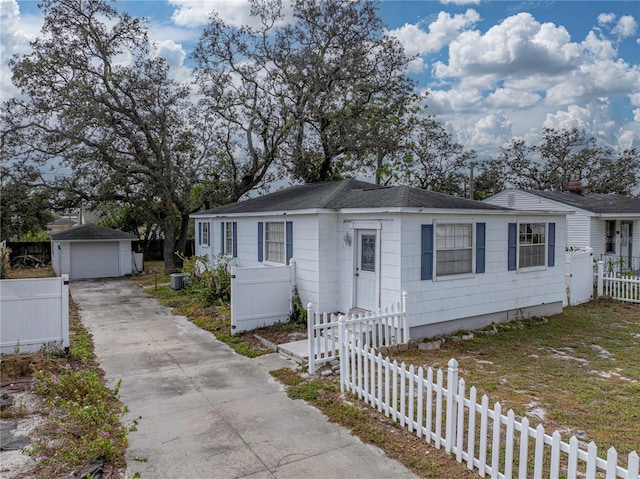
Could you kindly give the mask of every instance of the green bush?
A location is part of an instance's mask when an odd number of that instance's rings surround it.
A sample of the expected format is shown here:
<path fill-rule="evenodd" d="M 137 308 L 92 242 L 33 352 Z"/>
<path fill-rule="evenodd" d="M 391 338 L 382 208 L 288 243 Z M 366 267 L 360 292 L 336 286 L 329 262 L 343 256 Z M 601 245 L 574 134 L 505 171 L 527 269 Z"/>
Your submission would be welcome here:
<path fill-rule="evenodd" d="M 188 291 L 193 294 L 202 302 L 208 304 L 213 304 L 221 302 L 229 302 L 231 295 L 231 268 L 229 258 L 223 255 L 217 256 L 210 264 L 206 255 L 193 257 L 184 260 L 184 271 L 189 274 L 189 283 L 187 287 Z"/>
<path fill-rule="evenodd" d="M 303 326 L 307 326 L 307 312 L 305 308 L 302 303 L 297 287 L 294 290 L 292 312 L 290 316 L 290 322 L 296 324 Z"/>

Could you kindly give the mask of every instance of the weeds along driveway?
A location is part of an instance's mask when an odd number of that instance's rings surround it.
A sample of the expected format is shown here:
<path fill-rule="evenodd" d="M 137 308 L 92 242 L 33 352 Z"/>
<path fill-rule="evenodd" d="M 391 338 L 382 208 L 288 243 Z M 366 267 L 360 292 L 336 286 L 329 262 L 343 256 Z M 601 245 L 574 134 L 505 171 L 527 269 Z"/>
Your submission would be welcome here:
<path fill-rule="evenodd" d="M 329 422 L 315 409 L 303 402 L 290 400 L 267 371 L 292 364 L 274 354 L 251 359 L 238 355 L 208 332 L 199 328 L 180 316 L 176 316 L 128 280 L 73 281 L 71 288 L 73 299 L 79 306 L 81 319 L 93 336 L 97 357 L 109 381 L 121 380 L 121 399 L 129 408 L 128 420 L 142 416 L 137 431 L 130 434 L 130 445 L 127 455 L 129 476 L 139 471 L 143 477 L 184 478 L 206 478 L 247 477 L 258 478 L 341 477 L 347 469 L 351 477 L 415 477 L 401 464 L 386 457 L 379 449 L 362 443 L 345 429 Z"/>

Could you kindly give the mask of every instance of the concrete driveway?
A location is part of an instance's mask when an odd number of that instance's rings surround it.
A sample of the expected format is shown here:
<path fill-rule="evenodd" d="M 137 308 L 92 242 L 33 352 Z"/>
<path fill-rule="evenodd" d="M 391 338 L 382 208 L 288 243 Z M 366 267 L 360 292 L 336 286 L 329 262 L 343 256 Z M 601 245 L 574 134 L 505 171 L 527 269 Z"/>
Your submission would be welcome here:
<path fill-rule="evenodd" d="M 109 381 L 122 380 L 121 399 L 129 408 L 128 419 L 143 416 L 137 431 L 130 434 L 130 444 L 127 455 L 129 477 L 139 471 L 143 478 L 334 478 L 416 477 L 398 462 L 388 459 L 380 449 L 364 444 L 345 429 L 328 421 L 314 408 L 299 400 L 292 401 L 267 371 L 293 364 L 274 354 L 251 359 L 238 355 L 212 335 L 170 311 L 126 279 L 71 282 L 71 295 L 79 306 L 82 321 L 93 335 L 97 355 Z M 134 458 L 147 458 L 146 462 Z"/>

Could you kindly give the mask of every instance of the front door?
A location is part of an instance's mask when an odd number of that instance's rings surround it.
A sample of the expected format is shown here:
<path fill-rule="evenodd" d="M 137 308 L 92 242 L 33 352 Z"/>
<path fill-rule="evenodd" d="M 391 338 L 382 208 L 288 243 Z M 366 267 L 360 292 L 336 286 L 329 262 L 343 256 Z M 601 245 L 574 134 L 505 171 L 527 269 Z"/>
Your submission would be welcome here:
<path fill-rule="evenodd" d="M 376 230 L 357 230 L 355 285 L 356 292 L 355 299 L 355 306 L 358 308 L 372 311 L 378 308 L 378 290 L 377 279 L 379 266 L 378 262 Z"/>

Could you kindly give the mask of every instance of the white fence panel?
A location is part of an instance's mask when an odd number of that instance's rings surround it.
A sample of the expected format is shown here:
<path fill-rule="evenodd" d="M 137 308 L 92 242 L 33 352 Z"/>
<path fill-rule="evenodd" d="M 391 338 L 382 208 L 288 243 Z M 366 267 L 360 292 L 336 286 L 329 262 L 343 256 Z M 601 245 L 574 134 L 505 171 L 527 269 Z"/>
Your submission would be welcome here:
<path fill-rule="evenodd" d="M 606 274 L 603 278 L 604 295 L 610 296 L 612 298 L 620 301 L 636 303 L 640 303 L 640 277 L 622 277 L 606 276 Z"/>
<path fill-rule="evenodd" d="M 259 267 L 244 268 L 232 267 L 231 274 L 231 329 L 233 334 L 275 324 L 279 322 L 287 321 L 291 313 L 293 290 L 295 283 L 295 262 L 291 259 L 291 264 L 287 266 Z"/>
<path fill-rule="evenodd" d="M 4 279 L 0 281 L 0 351 L 4 354 L 12 353 L 17 351 L 24 353 L 37 351 L 44 345 L 50 343 L 60 343 L 63 348 L 69 348 L 69 297 L 68 274 L 61 277 L 55 278 L 27 279 Z"/>
<path fill-rule="evenodd" d="M 429 367 L 425 378 L 424 369 L 392 362 L 365 345 L 361 347 L 358 340 L 346 337 L 341 342 L 341 390 L 356 394 L 363 401 L 386 415 L 437 448 L 443 447 L 461 463 L 465 463 L 469 469 L 477 469 L 480 476 L 495 478 L 577 478 L 640 479 L 638 475 L 640 460 L 637 452 L 631 452 L 624 466 L 618 465 L 618 454 L 614 448 L 608 449 L 606 458 L 598 457 L 595 443 L 589 444 L 586 451 L 580 448 L 577 438 L 573 437 L 567 442 L 562 441 L 560 433 L 556 430 L 550 435 L 546 434 L 542 425 L 532 429 L 527 418 L 517 420 L 512 409 L 504 416 L 499 402 L 491 409 L 486 395 L 477 404 L 475 387 L 471 387 L 467 399 L 465 381 L 458 378 L 458 366 L 455 358 L 448 362 L 446 388 L 443 382 L 444 372 L 439 368 L 434 382 L 434 371 Z"/>
<path fill-rule="evenodd" d="M 565 275 L 566 297 L 565 305 L 569 305 L 573 306 L 587 302 L 593 297 L 593 256 L 591 247 L 583 250 L 566 252 L 565 259 Z"/>
<path fill-rule="evenodd" d="M 620 301 L 636 303 L 640 303 L 640 277 L 634 276 L 609 275 L 604 273 L 604 261 L 598 261 L 597 266 L 597 296 L 605 295 Z"/>

